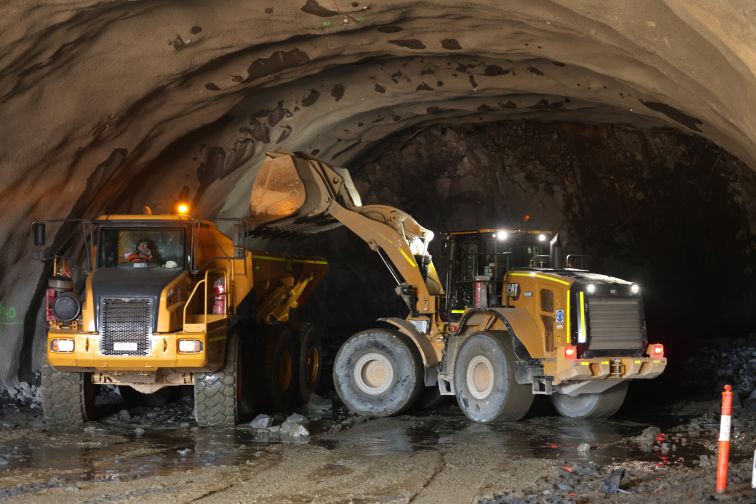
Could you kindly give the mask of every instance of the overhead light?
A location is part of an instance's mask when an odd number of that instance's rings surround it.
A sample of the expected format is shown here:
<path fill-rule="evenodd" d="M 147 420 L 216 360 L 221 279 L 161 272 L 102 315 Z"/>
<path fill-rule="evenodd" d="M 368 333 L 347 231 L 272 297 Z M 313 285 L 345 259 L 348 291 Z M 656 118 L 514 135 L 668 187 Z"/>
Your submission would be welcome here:
<path fill-rule="evenodd" d="M 637 284 L 632 284 L 631 286 L 631 290 L 632 294 L 638 294 L 640 291 L 640 286 Z"/>
<path fill-rule="evenodd" d="M 586 292 L 590 294 L 592 294 L 596 292 L 596 286 L 593 284 L 588 284 L 586 287 Z"/>
<path fill-rule="evenodd" d="M 189 212 L 189 205 L 185 203 L 179 203 L 176 208 L 177 209 L 177 213 L 181 215 L 187 215 Z"/>
<path fill-rule="evenodd" d="M 496 237 L 497 239 L 502 241 L 507 239 L 509 235 L 510 234 L 506 231 L 502 230 L 496 233 Z"/>
<path fill-rule="evenodd" d="M 538 241 L 541 242 L 545 242 L 547 238 L 545 234 L 542 233 L 538 235 Z"/>

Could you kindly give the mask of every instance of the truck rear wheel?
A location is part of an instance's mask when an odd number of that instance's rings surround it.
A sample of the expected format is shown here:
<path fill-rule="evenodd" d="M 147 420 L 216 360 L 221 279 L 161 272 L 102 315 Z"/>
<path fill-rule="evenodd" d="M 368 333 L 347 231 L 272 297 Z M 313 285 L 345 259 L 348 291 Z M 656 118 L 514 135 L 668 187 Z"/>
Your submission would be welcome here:
<path fill-rule="evenodd" d="M 301 324 L 296 329 L 298 348 L 297 361 L 298 359 L 298 371 L 297 375 L 299 399 L 302 403 L 306 403 L 318 385 L 320 380 L 322 347 L 320 334 L 315 327 L 310 324 Z"/>
<path fill-rule="evenodd" d="M 502 333 L 480 332 L 473 335 L 462 343 L 454 364 L 454 380 L 458 404 L 467 417 L 477 422 L 486 423 L 498 421 L 517 421 L 526 415 L 533 403 L 532 386 L 518 384 L 515 378 L 515 357 L 508 334 Z"/>
<path fill-rule="evenodd" d="M 225 364 L 219 371 L 210 373 L 199 373 L 195 374 L 194 395 L 194 403 L 195 417 L 198 424 L 203 427 L 230 427 L 236 425 L 242 416 L 244 399 L 243 382 L 243 341 L 236 330 L 229 335 L 227 343 Z"/>
<path fill-rule="evenodd" d="M 96 390 L 91 378 L 91 373 L 61 372 L 46 363 L 41 370 L 42 402 L 44 418 L 49 425 L 60 427 L 77 427 L 94 417 L 94 411 Z"/>
<path fill-rule="evenodd" d="M 564 394 L 554 393 L 551 397 L 552 404 L 561 416 L 578 419 L 593 418 L 606 418 L 615 414 L 622 405 L 626 396 L 629 385 L 629 381 L 624 381 L 601 393 L 584 394 L 576 396 L 571 396 Z"/>
<path fill-rule="evenodd" d="M 262 407 L 278 411 L 288 409 L 294 402 L 297 391 L 297 348 L 295 339 L 288 326 L 281 324 L 276 324 L 267 327 L 263 339 L 265 348 L 261 379 L 259 385 L 262 392 L 260 398 Z"/>
<path fill-rule="evenodd" d="M 399 333 L 385 329 L 370 329 L 356 334 L 349 338 L 340 349 L 335 359 L 333 377 L 336 390 L 343 403 L 351 410 L 361 415 L 374 416 L 388 416 L 397 414 L 403 411 L 414 403 L 424 388 L 423 367 L 419 354 L 413 343 Z"/>

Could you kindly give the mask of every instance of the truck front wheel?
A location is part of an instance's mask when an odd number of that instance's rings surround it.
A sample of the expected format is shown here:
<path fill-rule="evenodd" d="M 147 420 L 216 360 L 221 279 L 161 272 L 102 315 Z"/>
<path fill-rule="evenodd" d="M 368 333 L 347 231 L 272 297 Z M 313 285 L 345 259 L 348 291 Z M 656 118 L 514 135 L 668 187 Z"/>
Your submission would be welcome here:
<path fill-rule="evenodd" d="M 198 424 L 203 427 L 232 427 L 241 419 L 244 395 L 242 390 L 244 381 L 242 376 L 243 364 L 243 353 L 242 342 L 237 331 L 233 331 L 228 337 L 225 364 L 221 370 L 211 373 L 199 373 L 195 374 L 194 395 L 194 401 L 195 417 Z"/>
<path fill-rule="evenodd" d="M 90 373 L 61 372 L 46 364 L 42 369 L 41 375 L 43 415 L 48 424 L 59 427 L 79 427 L 85 422 L 93 418 L 96 392 Z"/>
<path fill-rule="evenodd" d="M 506 333 L 493 333 L 481 332 L 471 336 L 462 343 L 454 364 L 454 380 L 458 404 L 467 417 L 474 421 L 484 423 L 499 421 L 518 421 L 528 413 L 533 401 L 531 386 L 518 384 L 515 378 L 515 357 L 509 337 Z"/>
<path fill-rule="evenodd" d="M 623 381 L 611 388 L 600 393 L 594 393 L 572 396 L 556 393 L 551 396 L 552 403 L 560 415 L 565 417 L 578 419 L 595 418 L 606 418 L 615 414 L 619 409 L 623 403 L 627 393 L 629 382 Z"/>
<path fill-rule="evenodd" d="M 387 329 L 370 329 L 356 334 L 349 338 L 340 349 L 335 358 L 333 376 L 336 390 L 343 403 L 351 410 L 359 414 L 369 416 L 388 416 L 397 414 L 403 411 L 414 403 L 424 388 L 423 367 L 419 354 L 413 343 L 403 335 Z"/>

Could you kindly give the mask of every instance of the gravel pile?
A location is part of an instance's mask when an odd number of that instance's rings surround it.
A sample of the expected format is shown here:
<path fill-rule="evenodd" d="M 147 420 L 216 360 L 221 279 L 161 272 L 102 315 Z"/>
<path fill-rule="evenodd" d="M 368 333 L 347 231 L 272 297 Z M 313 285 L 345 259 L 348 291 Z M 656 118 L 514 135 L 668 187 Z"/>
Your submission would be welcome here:
<path fill-rule="evenodd" d="M 34 375 L 31 382 L 20 382 L 14 385 L 10 385 L 3 390 L 0 390 L 0 402 L 6 410 L 14 410 L 29 409 L 36 410 L 41 408 L 41 391 L 39 386 L 40 380 L 40 375 L 38 371 Z"/>

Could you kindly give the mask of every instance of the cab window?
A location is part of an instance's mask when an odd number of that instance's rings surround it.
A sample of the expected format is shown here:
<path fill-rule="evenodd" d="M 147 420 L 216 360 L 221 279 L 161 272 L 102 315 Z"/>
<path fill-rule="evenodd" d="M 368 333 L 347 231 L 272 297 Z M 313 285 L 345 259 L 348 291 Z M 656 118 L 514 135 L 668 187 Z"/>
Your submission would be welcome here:
<path fill-rule="evenodd" d="M 148 227 L 142 228 L 130 227 L 128 228 L 103 228 L 100 233 L 98 260 L 98 267 L 104 268 L 143 269 L 163 268 L 174 269 L 183 269 L 186 263 L 185 242 L 185 230 L 181 228 L 162 228 Z"/>

